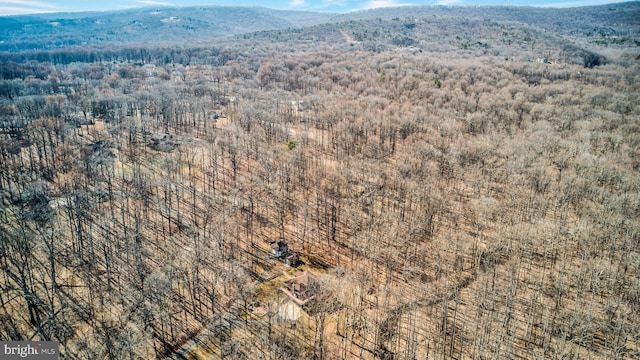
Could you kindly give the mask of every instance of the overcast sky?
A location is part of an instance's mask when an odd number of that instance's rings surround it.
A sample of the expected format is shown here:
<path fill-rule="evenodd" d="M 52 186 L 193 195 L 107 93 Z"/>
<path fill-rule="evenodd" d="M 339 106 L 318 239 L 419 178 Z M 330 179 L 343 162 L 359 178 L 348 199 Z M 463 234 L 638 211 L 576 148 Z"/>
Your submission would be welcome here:
<path fill-rule="evenodd" d="M 516 5 L 565 7 L 606 4 L 619 1 L 613 0 L 281 0 L 267 1 L 245 0 L 120 0 L 0 0 L 0 15 L 5 15 L 56 12 L 99 11 L 123 9 L 150 6 L 183 6 L 206 5 L 223 5 L 260 6 L 281 9 L 289 9 L 342 12 L 372 8 L 408 5 Z"/>

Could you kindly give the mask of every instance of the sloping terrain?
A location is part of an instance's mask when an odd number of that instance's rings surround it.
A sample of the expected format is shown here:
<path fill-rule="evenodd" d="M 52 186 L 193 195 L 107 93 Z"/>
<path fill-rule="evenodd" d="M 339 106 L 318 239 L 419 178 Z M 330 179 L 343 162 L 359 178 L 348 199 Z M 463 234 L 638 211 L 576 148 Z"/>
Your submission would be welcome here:
<path fill-rule="evenodd" d="M 258 29 L 201 43 L 192 41 L 60 48 L 0 53 L 0 339 L 60 341 L 62 359 L 351 359 L 561 359 L 639 359 L 640 353 L 640 74 L 638 43 L 569 30 L 555 33 L 535 24 L 472 16 L 404 16 L 411 8 L 349 14 L 355 18 L 273 30 Z M 293 265 L 273 256 L 271 244 L 283 241 L 298 257 Z M 598 12 L 606 6 L 555 12 L 541 8 L 553 21 L 580 12 Z M 622 16 L 616 31 L 639 32 L 634 18 Z M 165 25 L 179 33 L 177 25 L 160 22 L 151 27 L 158 36 Z M 455 8 L 415 8 L 419 11 L 469 11 Z M 251 9 L 237 9 L 235 17 L 250 16 Z M 637 2 L 613 6 L 632 11 Z M 512 9 L 490 8 L 506 14 Z"/>
<path fill-rule="evenodd" d="M 502 6 L 437 6 L 431 7 L 417 6 L 377 9 L 355 12 L 337 16 L 334 20 L 362 20 L 379 18 L 386 19 L 398 18 L 402 19 L 409 18 L 443 17 L 515 22 L 537 27 L 553 33 L 565 35 L 583 36 L 595 30 L 601 29 L 606 31 L 608 35 L 616 35 L 637 38 L 640 21 L 637 16 L 640 12 L 640 2 L 635 1 L 598 6 L 554 9 L 550 8 Z"/>
<path fill-rule="evenodd" d="M 277 10 L 255 7 L 222 7 L 148 8 L 107 13 L 51 14 L 5 17 L 0 18 L 0 51 L 13 51 L 35 49 L 50 49 L 68 46 L 154 44 L 183 43 L 183 39 L 188 38 L 191 42 L 206 41 L 221 37 L 263 30 L 298 28 L 324 23 L 331 24 L 360 20 L 395 19 L 406 21 L 417 19 L 454 22 L 473 21 L 498 22 L 507 27 L 524 25 L 541 32 L 549 32 L 557 35 L 589 38 L 593 41 L 604 41 L 608 43 L 634 43 L 640 36 L 638 29 L 640 6 L 638 1 L 594 7 L 559 9 L 515 7 L 405 7 L 378 9 L 341 14 Z"/>
<path fill-rule="evenodd" d="M 194 7 L 192 8 L 150 8 L 104 13 L 60 14 L 59 18 L 50 14 L 38 16 L 21 16 L 0 18 L 0 41 L 3 41 L 0 50 L 47 49 L 78 45 L 108 45 L 180 43 L 187 37 L 191 42 L 260 30 L 283 29 L 319 23 L 331 17 L 326 13 L 292 12 L 254 7 Z"/>

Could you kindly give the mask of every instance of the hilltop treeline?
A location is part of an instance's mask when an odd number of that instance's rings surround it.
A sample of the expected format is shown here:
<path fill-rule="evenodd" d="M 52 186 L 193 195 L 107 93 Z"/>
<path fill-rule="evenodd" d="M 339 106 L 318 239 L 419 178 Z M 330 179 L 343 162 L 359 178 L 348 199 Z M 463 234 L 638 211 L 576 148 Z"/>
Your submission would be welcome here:
<path fill-rule="evenodd" d="M 16 52 L 21 51 L 96 46 L 100 47 L 125 46 L 140 44 L 159 46 L 164 44 L 183 45 L 187 38 L 189 43 L 202 42 L 258 31 L 269 31 L 286 32 L 293 29 L 298 30 L 320 24 L 333 25 L 354 21 L 388 21 L 396 19 L 421 19 L 438 22 L 444 20 L 450 23 L 484 21 L 499 22 L 508 28 L 526 26 L 540 31 L 573 39 L 581 38 L 592 43 L 615 45 L 637 44 L 640 6 L 637 1 L 576 8 L 554 9 L 548 8 L 513 6 L 408 6 L 339 13 L 291 11 L 254 7 L 210 6 L 172 8 L 164 6 L 109 12 L 36 14 L 35 15 L 0 17 L 0 51 Z M 469 31 L 456 31 L 461 36 Z M 370 30 L 380 29 L 380 24 Z"/>

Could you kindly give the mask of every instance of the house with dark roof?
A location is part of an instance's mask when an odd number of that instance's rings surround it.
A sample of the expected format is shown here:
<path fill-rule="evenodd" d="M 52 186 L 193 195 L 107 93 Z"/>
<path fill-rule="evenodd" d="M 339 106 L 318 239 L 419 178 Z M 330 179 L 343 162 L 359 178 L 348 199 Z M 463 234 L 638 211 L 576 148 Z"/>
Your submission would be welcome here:
<path fill-rule="evenodd" d="M 297 253 L 293 252 L 294 253 L 290 253 L 285 259 L 285 264 L 289 266 L 296 267 L 297 267 L 298 263 L 300 260 L 299 256 Z"/>
<path fill-rule="evenodd" d="M 271 252 L 273 257 L 279 258 L 284 257 L 288 255 L 289 251 L 287 243 L 283 240 L 281 239 L 280 241 L 271 243 Z"/>

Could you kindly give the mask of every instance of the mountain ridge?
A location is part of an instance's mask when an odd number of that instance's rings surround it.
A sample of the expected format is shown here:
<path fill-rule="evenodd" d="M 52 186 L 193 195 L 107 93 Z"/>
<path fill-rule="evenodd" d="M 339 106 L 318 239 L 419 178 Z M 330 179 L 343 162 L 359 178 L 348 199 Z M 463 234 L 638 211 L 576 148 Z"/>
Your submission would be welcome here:
<path fill-rule="evenodd" d="M 68 13 L 0 17 L 0 51 L 14 51 L 51 49 L 72 46 L 96 46 L 111 45 L 184 43 L 184 39 L 195 41 L 205 41 L 260 31 L 292 29 L 322 24 L 335 24 L 348 21 L 401 18 L 414 19 L 443 16 L 459 19 L 484 19 L 493 21 L 522 23 L 567 36 L 588 36 L 592 34 L 611 37 L 640 38 L 640 1 L 566 9 L 493 6 L 409 6 L 364 10 L 347 13 L 331 13 L 304 11 L 277 10 L 264 7 L 221 6 L 193 7 L 150 7 L 112 12 Z"/>

